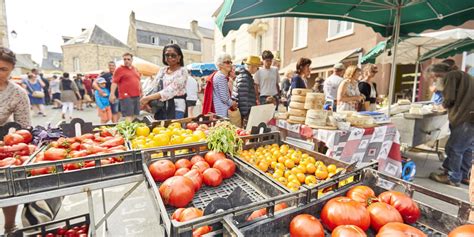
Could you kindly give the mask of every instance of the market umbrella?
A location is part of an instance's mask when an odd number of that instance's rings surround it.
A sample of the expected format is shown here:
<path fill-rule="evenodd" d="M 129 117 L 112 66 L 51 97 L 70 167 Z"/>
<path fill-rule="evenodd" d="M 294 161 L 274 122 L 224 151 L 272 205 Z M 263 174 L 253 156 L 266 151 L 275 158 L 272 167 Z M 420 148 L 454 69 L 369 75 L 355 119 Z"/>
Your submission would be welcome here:
<path fill-rule="evenodd" d="M 387 40 L 386 40 L 378 43 L 375 47 L 370 50 L 364 55 L 363 56 L 360 61 L 361 64 L 371 63 L 374 64 L 378 55 L 382 54 L 387 48 L 391 47 L 391 41 Z"/>
<path fill-rule="evenodd" d="M 438 29 L 446 25 L 460 25 L 471 19 L 474 14 L 474 2 L 463 0 L 342 0 L 296 0 L 278 1 L 277 5 L 274 0 L 241 0 L 237 1 L 231 0 L 225 0 L 216 19 L 216 24 L 225 36 L 231 30 L 238 29 L 242 24 L 251 23 L 254 19 L 274 17 L 301 17 L 331 19 L 355 22 L 367 25 L 384 36 L 393 36 L 394 42 L 398 42 L 399 36 L 413 32 L 419 33 L 427 29 Z M 388 114 L 390 114 L 390 106 L 393 95 L 396 64 L 396 57 L 393 57 L 391 72 L 389 92 L 389 103 Z M 396 55 L 397 47 L 391 52 Z"/>
<path fill-rule="evenodd" d="M 218 69 L 214 63 L 192 63 L 186 66 L 186 67 L 191 73 L 191 75 L 200 77 L 205 76 L 207 76 L 211 74 Z"/>
<path fill-rule="evenodd" d="M 157 74 L 159 70 L 159 66 L 144 59 L 134 56 L 133 58 L 133 62 L 132 64 L 138 71 L 140 73 L 144 76 L 153 76 Z M 116 64 L 121 65 L 123 65 L 123 60 L 120 60 L 116 62 Z"/>
<path fill-rule="evenodd" d="M 461 39 L 452 43 L 436 49 L 430 51 L 426 53 L 421 56 L 420 61 L 429 60 L 427 59 L 434 58 L 446 58 L 466 51 L 470 51 L 474 49 L 474 39 L 469 38 L 467 39 Z"/>

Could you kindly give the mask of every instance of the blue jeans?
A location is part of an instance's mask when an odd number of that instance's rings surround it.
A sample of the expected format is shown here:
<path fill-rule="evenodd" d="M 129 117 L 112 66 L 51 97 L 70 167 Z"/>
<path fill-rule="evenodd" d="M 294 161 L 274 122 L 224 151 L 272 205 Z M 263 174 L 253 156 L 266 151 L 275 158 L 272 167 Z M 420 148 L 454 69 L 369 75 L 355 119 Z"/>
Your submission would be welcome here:
<path fill-rule="evenodd" d="M 455 183 L 459 183 L 463 179 L 469 179 L 468 175 L 472 165 L 472 153 L 474 149 L 474 123 L 464 122 L 466 123 L 461 124 L 456 127 L 451 127 L 451 134 L 447 142 L 445 150 L 447 158 L 443 163 L 443 167 L 447 169 L 450 180 Z"/>
<path fill-rule="evenodd" d="M 176 119 L 180 119 L 185 117 L 184 116 L 185 113 L 181 111 L 175 111 Z"/>

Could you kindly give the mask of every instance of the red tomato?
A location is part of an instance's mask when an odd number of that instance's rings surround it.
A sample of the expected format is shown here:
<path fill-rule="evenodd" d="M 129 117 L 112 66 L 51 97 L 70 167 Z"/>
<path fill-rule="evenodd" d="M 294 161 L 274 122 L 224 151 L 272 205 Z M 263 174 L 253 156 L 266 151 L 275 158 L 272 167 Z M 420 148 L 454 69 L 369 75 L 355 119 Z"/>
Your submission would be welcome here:
<path fill-rule="evenodd" d="M 448 237 L 470 237 L 474 236 L 474 224 L 465 224 L 467 225 L 463 225 L 456 228 L 449 233 Z"/>
<path fill-rule="evenodd" d="M 74 229 L 70 229 L 66 231 L 66 235 L 64 236 L 69 237 L 76 237 L 76 231 Z"/>
<path fill-rule="evenodd" d="M 72 143 L 70 146 L 71 151 L 72 150 L 77 150 L 75 151 L 80 150 L 81 146 L 82 145 L 78 142 L 74 142 L 76 143 Z"/>
<path fill-rule="evenodd" d="M 393 207 L 390 205 L 386 203 L 380 202 L 375 202 L 377 203 L 372 203 L 367 209 L 370 215 L 372 229 L 373 229 L 377 231 L 383 226 L 388 223 L 393 222 L 398 222 L 403 223 L 403 219 L 399 212 Z"/>
<path fill-rule="evenodd" d="M 330 230 L 332 230 L 336 227 L 340 225 L 355 225 L 359 227 L 365 231 L 369 228 L 370 224 L 370 216 L 364 205 L 351 199 L 347 197 L 335 197 L 327 202 L 324 206 L 321 212 L 321 219 L 325 226 Z"/>
<path fill-rule="evenodd" d="M 421 230 L 416 229 L 416 228 L 403 223 L 392 222 L 394 223 L 389 223 L 383 226 L 379 231 L 376 236 L 377 237 L 395 237 L 393 236 L 400 237 L 424 237 L 428 236 L 421 231 Z"/>
<path fill-rule="evenodd" d="M 83 168 L 86 168 L 95 167 L 95 161 L 86 161 L 84 164 Z"/>
<path fill-rule="evenodd" d="M 293 237 L 323 237 L 325 236 L 323 227 L 317 218 L 311 215 L 307 214 L 300 214 L 293 218 L 291 222 L 290 223 L 290 235 Z"/>
<path fill-rule="evenodd" d="M 67 149 L 60 148 L 56 148 L 52 147 L 48 149 L 47 149 L 44 154 L 44 160 L 54 161 L 61 160 L 65 159 L 67 157 L 68 153 L 66 150 Z"/>
<path fill-rule="evenodd" d="M 81 234 L 80 234 L 76 237 L 88 237 L 88 235 L 83 233 Z"/>
<path fill-rule="evenodd" d="M 203 174 L 203 182 L 208 186 L 216 187 L 220 185 L 222 182 L 222 176 L 221 172 L 217 169 L 213 168 L 208 168 L 210 169 L 205 170 Z"/>
<path fill-rule="evenodd" d="M 201 188 L 203 180 L 202 174 L 196 169 L 192 169 L 187 173 L 183 176 L 190 178 L 193 183 L 195 189 L 195 193 L 196 192 Z"/>
<path fill-rule="evenodd" d="M 55 169 L 54 168 L 54 167 L 49 166 L 51 167 L 47 167 L 32 169 L 30 172 L 30 174 L 33 176 L 46 174 L 53 173 Z"/>
<path fill-rule="evenodd" d="M 174 175 L 175 176 L 183 176 L 190 171 L 188 168 L 180 168 L 178 169 L 177 169 Z"/>
<path fill-rule="evenodd" d="M 8 158 L 6 158 L 2 160 L 0 160 L 0 167 L 6 167 L 15 165 L 17 163 L 17 159 L 10 157 Z"/>
<path fill-rule="evenodd" d="M 192 201 L 195 192 L 194 191 L 195 188 L 192 181 L 188 178 L 183 176 L 176 176 L 168 178 L 165 182 L 163 182 L 159 188 L 160 194 L 165 204 L 175 207 L 185 207 L 188 203 Z"/>
<path fill-rule="evenodd" d="M 186 168 L 191 169 L 191 168 L 193 164 L 192 162 L 187 159 L 180 159 L 175 162 L 176 169 L 182 168 Z"/>
<path fill-rule="evenodd" d="M 257 210 L 251 213 L 251 214 L 247 219 L 247 221 L 250 221 L 255 219 L 266 215 L 266 208 L 262 208 L 262 209 Z"/>
<path fill-rule="evenodd" d="M 70 157 L 74 158 L 85 157 L 89 155 L 87 151 L 83 150 L 79 150 L 79 151 L 74 150 L 70 152 L 69 155 Z"/>
<path fill-rule="evenodd" d="M 82 229 L 80 229 L 76 231 L 76 233 L 79 237 L 81 234 L 87 234 L 87 231 Z"/>
<path fill-rule="evenodd" d="M 9 146 L 21 143 L 24 143 L 24 137 L 19 134 L 18 134 L 12 133 L 14 134 L 9 134 L 5 135 L 3 140 L 4 140 L 5 145 Z"/>
<path fill-rule="evenodd" d="M 115 147 L 120 145 L 124 145 L 124 138 L 120 136 L 116 137 L 115 137 L 100 144 L 101 147 L 106 147 L 110 148 L 111 147 Z"/>
<path fill-rule="evenodd" d="M 420 211 L 417 204 L 412 199 L 401 192 L 393 191 L 387 191 L 380 194 L 378 198 L 382 202 L 388 203 L 397 209 L 403 218 L 406 223 L 415 223 L 420 216 Z"/>
<path fill-rule="evenodd" d="M 193 165 L 199 161 L 205 161 L 205 160 L 202 156 L 198 155 L 196 155 L 192 157 L 191 160 L 192 165 Z"/>
<path fill-rule="evenodd" d="M 199 124 L 195 122 L 191 122 L 191 123 L 186 124 L 186 128 L 191 130 L 194 131 L 196 130 L 199 125 Z"/>
<path fill-rule="evenodd" d="M 171 219 L 172 217 L 172 221 L 173 220 L 179 221 L 179 218 L 180 214 L 187 208 L 180 208 L 176 209 L 173 213 Z"/>
<path fill-rule="evenodd" d="M 188 208 L 187 208 L 180 213 L 179 220 L 180 222 L 184 222 L 201 217 L 202 215 L 203 217 L 203 211 L 200 210 L 200 209 L 192 207 Z"/>
<path fill-rule="evenodd" d="M 174 165 L 171 161 L 167 160 L 159 160 L 155 162 L 154 162 L 149 166 L 149 170 L 152 176 L 155 181 L 162 182 L 169 178 L 173 176 L 176 170 L 175 166 Z"/>
<path fill-rule="evenodd" d="M 63 166 L 64 170 L 68 171 L 81 169 L 82 165 L 81 167 L 81 164 L 77 163 L 69 163 L 64 165 Z"/>
<path fill-rule="evenodd" d="M 215 168 L 221 171 L 223 178 L 226 179 L 232 177 L 235 172 L 236 168 L 235 162 L 231 160 L 226 158 L 227 159 L 220 159 L 215 162 L 213 166 L 213 168 Z"/>
<path fill-rule="evenodd" d="M 195 237 L 199 237 L 212 231 L 212 227 L 208 226 L 203 226 L 198 228 L 197 228 L 193 230 L 192 234 L 194 234 L 191 236 Z"/>
<path fill-rule="evenodd" d="M 29 143 L 33 140 L 33 136 L 32 135 L 28 130 L 19 130 L 14 133 L 21 135 L 23 138 L 23 142 L 25 143 Z"/>
<path fill-rule="evenodd" d="M 358 226 L 352 225 L 343 225 L 336 227 L 332 232 L 331 237 L 367 237 L 366 233 L 360 228 Z"/>
<path fill-rule="evenodd" d="M 48 237 L 54 237 L 56 236 L 52 233 L 49 233 L 44 236 Z"/>
<path fill-rule="evenodd" d="M 210 168 L 210 165 L 205 161 L 199 161 L 197 162 L 193 165 L 191 169 L 197 169 L 201 174 L 206 170 Z"/>
<path fill-rule="evenodd" d="M 220 159 L 224 159 L 226 158 L 225 154 L 221 152 L 209 151 L 205 156 L 204 158 L 209 165 L 212 166 L 213 166 L 216 161 Z"/>
<path fill-rule="evenodd" d="M 351 188 L 345 195 L 355 201 L 362 203 L 364 206 L 368 206 L 369 202 L 371 202 L 371 199 L 375 199 L 376 197 L 375 193 L 370 187 L 362 185 L 358 185 Z"/>
<path fill-rule="evenodd" d="M 66 227 L 61 227 L 59 228 L 58 228 L 56 232 L 58 236 L 59 235 L 64 235 L 66 233 L 67 229 Z"/>

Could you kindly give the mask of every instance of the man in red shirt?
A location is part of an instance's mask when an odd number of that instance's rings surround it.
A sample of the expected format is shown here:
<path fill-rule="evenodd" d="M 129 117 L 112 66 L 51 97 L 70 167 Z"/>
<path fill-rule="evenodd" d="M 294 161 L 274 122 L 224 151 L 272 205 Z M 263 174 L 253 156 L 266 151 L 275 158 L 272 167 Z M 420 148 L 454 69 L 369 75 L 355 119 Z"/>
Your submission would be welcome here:
<path fill-rule="evenodd" d="M 140 109 L 140 98 L 142 93 L 141 88 L 140 80 L 140 76 L 138 72 L 132 65 L 133 59 L 133 55 L 130 53 L 125 53 L 123 56 L 124 65 L 117 68 L 114 73 L 111 88 L 110 95 L 109 99 L 111 103 L 114 103 L 116 98 L 115 96 L 115 92 L 118 88 L 118 93 L 120 106 L 120 110 L 122 114 L 126 120 L 131 121 L 137 116 L 139 115 Z"/>

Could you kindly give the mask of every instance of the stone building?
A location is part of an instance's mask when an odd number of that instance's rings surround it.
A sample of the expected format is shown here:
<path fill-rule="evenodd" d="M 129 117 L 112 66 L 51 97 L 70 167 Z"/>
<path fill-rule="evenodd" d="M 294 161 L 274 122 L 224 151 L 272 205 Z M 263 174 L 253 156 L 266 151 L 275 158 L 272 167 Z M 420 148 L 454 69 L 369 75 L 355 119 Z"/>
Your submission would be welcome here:
<path fill-rule="evenodd" d="M 0 0 L 0 46 L 7 47 L 9 47 L 8 33 L 7 20 L 6 11 L 5 0 Z"/>
<path fill-rule="evenodd" d="M 48 51 L 48 47 L 45 45 L 42 46 L 43 50 L 41 68 L 42 72 L 46 74 L 51 73 L 57 72 L 61 72 L 63 69 L 63 55 L 62 53 L 52 52 Z"/>
<path fill-rule="evenodd" d="M 76 37 L 62 37 L 66 42 L 62 45 L 63 57 L 63 70 L 66 72 L 80 73 L 95 72 L 107 69 L 107 65 L 109 61 L 117 61 L 121 59 L 123 53 L 131 51 L 129 47 L 98 26 L 96 25 L 92 28 L 82 30 L 81 34 Z"/>
<path fill-rule="evenodd" d="M 157 24 L 140 20 L 136 20 L 134 12 L 131 12 L 127 44 L 131 47 L 134 54 L 135 55 L 158 65 L 163 65 L 162 60 L 162 54 L 164 46 L 171 43 L 178 44 L 181 48 L 184 55 L 184 62 L 186 65 L 194 62 L 207 62 L 213 60 L 213 47 L 214 39 L 213 30 L 198 26 L 198 21 L 192 21 L 190 24 L 190 29 L 180 28 Z"/>

